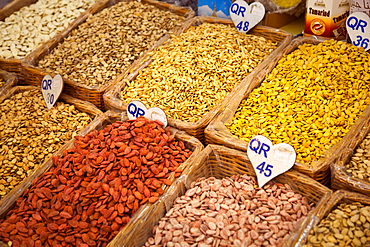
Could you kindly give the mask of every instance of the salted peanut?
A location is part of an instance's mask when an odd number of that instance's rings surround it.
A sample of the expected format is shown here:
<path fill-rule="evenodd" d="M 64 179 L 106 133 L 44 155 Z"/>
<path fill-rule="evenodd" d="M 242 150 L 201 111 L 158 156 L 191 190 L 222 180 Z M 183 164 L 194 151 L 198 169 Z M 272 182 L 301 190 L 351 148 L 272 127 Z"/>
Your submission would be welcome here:
<path fill-rule="evenodd" d="M 135 80 L 128 82 L 122 90 L 120 98 L 127 104 L 134 99 L 142 101 L 148 107 L 159 107 L 165 111 L 168 117 L 190 122 L 196 122 L 223 100 L 230 91 L 239 83 L 278 46 L 274 43 L 259 36 L 240 33 L 233 27 L 219 24 L 204 23 L 198 26 L 193 26 L 181 35 L 172 37 L 171 42 L 152 53 L 152 62 L 145 69 L 141 70 Z"/>
<path fill-rule="evenodd" d="M 281 59 L 276 66 L 266 77 L 259 87 L 255 88 L 240 104 L 230 124 L 226 124 L 233 135 L 248 142 L 253 137 L 257 135 L 263 135 L 267 137 L 274 143 L 289 143 L 295 148 L 297 155 L 297 162 L 314 165 L 316 161 L 322 157 L 326 151 L 342 139 L 365 109 L 370 103 L 368 80 L 370 79 L 370 60 L 367 52 L 348 43 L 331 40 L 314 45 L 306 43 L 300 46 L 295 50 Z"/>
<path fill-rule="evenodd" d="M 367 246 L 370 242 L 370 231 L 369 233 L 370 225 L 370 207 L 357 202 L 351 203 L 343 203 L 329 213 L 328 216 L 321 220 L 320 223 L 311 230 L 307 242 L 303 247 L 311 247 L 334 246 L 346 247 Z"/>
<path fill-rule="evenodd" d="M 89 7 L 94 4 L 97 0 L 38 0 L 36 3 L 23 7 L 8 17 L 4 21 L 0 21 L 0 58 L 7 59 L 11 58 L 20 59 L 24 57 L 44 43 L 46 41 L 52 38 L 57 34 L 64 30 L 70 23 L 80 15 Z"/>
<path fill-rule="evenodd" d="M 74 81 L 90 86 L 102 86 L 114 79 L 120 74 L 159 39 L 175 27 L 180 25 L 184 18 L 167 11 L 159 9 L 151 5 L 142 3 L 139 1 L 130 1 L 128 2 L 120 2 L 113 6 L 105 9 L 96 14 L 89 16 L 89 18 L 69 35 L 51 53 L 46 56 L 39 62 L 38 66 L 44 69 L 48 72 L 58 73 Z"/>
<path fill-rule="evenodd" d="M 0 103 L 0 199 L 2 198 L 14 188 L 35 169 L 47 159 L 56 151 L 62 147 L 67 141 L 71 140 L 76 133 L 90 123 L 92 119 L 89 115 L 78 110 L 72 105 L 61 102 L 57 102 L 51 110 L 47 109 L 45 102 L 40 90 L 35 89 L 18 93 Z"/>
<path fill-rule="evenodd" d="M 76 136 L 72 147 L 63 151 L 63 155 L 53 156 L 54 165 L 45 173 L 34 181 L 29 189 L 18 199 L 14 208 L 0 222 L 0 241 L 12 243 L 12 247 L 28 246 L 30 242 L 35 241 L 34 246 L 70 246 L 70 242 L 77 246 L 106 246 L 127 223 L 140 206 L 148 202 L 155 202 L 164 193 L 163 186 L 173 183 L 167 178 L 172 174 L 176 175 L 177 169 L 192 154 L 192 150 L 187 149 L 184 142 L 176 139 L 170 132 L 170 127 L 163 128 L 161 123 L 140 117 L 135 120 L 123 121 L 117 121 L 99 130 L 93 130 L 84 136 Z M 176 237 L 178 233 L 175 228 L 172 236 Z"/>
<path fill-rule="evenodd" d="M 346 172 L 347 172 L 353 176 L 353 177 L 366 180 L 366 181 L 370 181 L 370 134 L 368 134 L 362 142 L 356 147 L 355 151 L 350 160 L 345 166 L 346 168 Z"/>
<path fill-rule="evenodd" d="M 291 189 L 289 185 L 268 183 L 262 188 L 258 188 L 254 177 L 244 175 L 217 179 L 213 177 L 207 178 L 200 178 L 191 184 L 190 188 L 183 196 L 176 198 L 172 207 L 159 222 L 153 230 L 153 237 L 149 238 L 144 246 L 150 246 L 154 244 L 158 246 L 175 246 L 181 242 L 181 246 L 224 246 L 280 246 L 285 236 L 290 234 L 298 223 L 306 217 L 302 212 L 302 206 L 308 211 L 312 210 L 312 205 L 308 203 L 306 198 Z M 288 194 L 290 198 L 298 198 L 294 203 L 286 200 Z M 217 187 L 217 192 L 213 197 L 210 193 Z M 174 229 L 174 223 L 183 226 Z M 283 191 L 278 195 L 278 190 Z"/>

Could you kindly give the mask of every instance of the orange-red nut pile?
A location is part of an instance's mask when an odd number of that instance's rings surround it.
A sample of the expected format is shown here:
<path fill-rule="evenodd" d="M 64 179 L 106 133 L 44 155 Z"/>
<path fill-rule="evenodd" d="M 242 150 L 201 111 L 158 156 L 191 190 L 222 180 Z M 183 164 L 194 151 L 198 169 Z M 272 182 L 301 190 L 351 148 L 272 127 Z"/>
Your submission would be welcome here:
<path fill-rule="evenodd" d="M 54 166 L 40 178 L 36 180 L 23 196 L 17 200 L 15 208 L 10 211 L 5 219 L 0 220 L 0 240 L 6 242 L 12 241 L 12 247 L 27 246 L 79 246 L 83 247 L 94 246 L 106 246 L 125 225 L 139 206 L 149 201 L 154 203 L 163 192 L 162 184 L 172 184 L 168 178 L 171 173 L 175 172 L 175 177 L 180 172 L 176 169 L 192 154 L 182 141 L 178 141 L 170 133 L 169 128 L 163 129 L 159 123 L 141 117 L 136 120 L 124 122 L 119 121 L 107 126 L 101 130 L 94 130 L 85 136 L 77 136 L 73 147 L 64 151 L 62 156 L 53 157 Z"/>

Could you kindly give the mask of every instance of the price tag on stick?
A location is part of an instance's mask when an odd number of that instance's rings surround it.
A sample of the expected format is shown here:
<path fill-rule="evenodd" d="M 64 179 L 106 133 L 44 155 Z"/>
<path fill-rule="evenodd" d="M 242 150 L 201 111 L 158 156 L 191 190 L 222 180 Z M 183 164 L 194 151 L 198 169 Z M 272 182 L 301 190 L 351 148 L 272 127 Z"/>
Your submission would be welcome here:
<path fill-rule="evenodd" d="M 42 86 L 42 94 L 45 101 L 48 109 L 51 109 L 59 97 L 62 91 L 63 87 L 63 82 L 62 77 L 58 74 L 53 78 L 49 75 L 47 75 L 43 78 L 41 88 Z"/>
<path fill-rule="evenodd" d="M 165 112 L 161 109 L 157 107 L 153 107 L 148 109 L 146 107 L 142 102 L 138 101 L 131 101 L 128 106 L 127 109 L 127 113 L 128 117 L 130 120 L 135 119 L 140 116 L 143 116 L 150 120 L 157 120 L 163 123 L 163 127 L 167 127 L 167 118 Z"/>
<path fill-rule="evenodd" d="M 265 9 L 263 4 L 259 2 L 254 2 L 249 5 L 245 1 L 241 0 L 237 0 L 230 6 L 230 10 L 229 8 L 231 18 L 239 32 L 247 33 L 245 32 L 247 32 L 259 23 L 263 18 L 265 14 Z"/>
<path fill-rule="evenodd" d="M 289 170 L 294 165 L 296 157 L 296 153 L 294 149 L 291 145 L 284 143 L 273 145 L 271 141 L 263 135 L 258 135 L 251 139 L 249 143 L 247 151 L 248 156 L 256 173 L 259 186 L 260 188 L 269 181 L 275 177 Z"/>
<path fill-rule="evenodd" d="M 360 47 L 363 47 L 366 51 L 370 49 L 370 18 L 366 13 L 360 12 L 355 12 L 348 16 L 348 17 L 346 21 L 346 28 L 353 45 Z"/>

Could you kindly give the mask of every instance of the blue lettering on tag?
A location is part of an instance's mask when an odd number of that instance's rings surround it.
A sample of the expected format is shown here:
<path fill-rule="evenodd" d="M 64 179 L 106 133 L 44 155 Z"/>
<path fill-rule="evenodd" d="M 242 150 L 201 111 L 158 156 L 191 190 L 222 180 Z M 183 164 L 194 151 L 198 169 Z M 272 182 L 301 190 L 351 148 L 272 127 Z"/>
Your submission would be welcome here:
<path fill-rule="evenodd" d="M 45 90 L 51 90 L 52 86 L 51 87 L 52 81 L 51 79 L 48 80 L 43 80 L 42 83 L 42 89 Z"/>
<path fill-rule="evenodd" d="M 145 111 L 141 108 L 136 106 L 134 103 L 130 103 L 128 106 L 128 110 L 129 114 L 130 114 L 135 117 L 143 116 L 145 115 Z"/>
<path fill-rule="evenodd" d="M 270 146 L 264 143 L 262 143 L 257 139 L 255 138 L 251 140 L 249 144 L 249 148 L 253 151 L 258 154 L 261 154 L 263 152 L 264 157 L 267 158 L 267 153 L 270 149 Z"/>
<path fill-rule="evenodd" d="M 246 8 L 242 6 L 240 6 L 236 3 L 233 3 L 231 6 L 231 12 L 237 15 L 244 17 L 244 13 L 246 12 Z"/>

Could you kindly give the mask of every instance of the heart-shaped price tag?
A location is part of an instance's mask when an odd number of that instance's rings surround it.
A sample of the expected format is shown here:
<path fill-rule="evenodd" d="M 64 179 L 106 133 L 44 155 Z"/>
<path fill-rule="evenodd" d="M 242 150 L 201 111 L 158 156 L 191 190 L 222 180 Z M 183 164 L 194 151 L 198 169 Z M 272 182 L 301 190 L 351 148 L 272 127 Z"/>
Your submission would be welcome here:
<path fill-rule="evenodd" d="M 351 15 L 347 17 L 346 24 L 347 31 L 352 42 L 352 44 L 358 47 L 363 47 L 366 51 L 370 49 L 370 18 L 366 13 L 360 12 L 355 12 L 351 14 Z"/>
<path fill-rule="evenodd" d="M 247 151 L 248 156 L 256 173 L 259 186 L 260 188 L 269 181 L 275 177 L 287 171 L 294 165 L 296 157 L 296 153 L 294 149 L 291 145 L 284 143 L 273 145 L 271 141 L 263 135 L 258 135 L 251 139 L 249 143 Z"/>
<path fill-rule="evenodd" d="M 42 83 L 42 94 L 44 99 L 46 103 L 47 108 L 50 109 L 52 108 L 59 97 L 62 91 L 63 87 L 63 81 L 61 75 L 57 74 L 53 79 L 50 75 L 47 75 L 43 78 Z"/>
<path fill-rule="evenodd" d="M 135 119 L 140 116 L 143 116 L 150 120 L 157 120 L 163 123 L 163 127 L 167 127 L 167 118 L 165 112 L 161 109 L 157 107 L 153 107 L 148 109 L 146 107 L 142 102 L 138 101 L 131 101 L 128 105 L 127 109 L 127 113 L 128 117 L 130 120 Z"/>
<path fill-rule="evenodd" d="M 247 33 L 245 32 L 247 32 L 259 23 L 263 18 L 265 14 L 265 8 L 263 4 L 259 2 L 254 2 L 249 5 L 245 1 L 241 0 L 237 0 L 230 6 L 230 10 L 229 8 L 231 18 L 239 32 Z"/>

